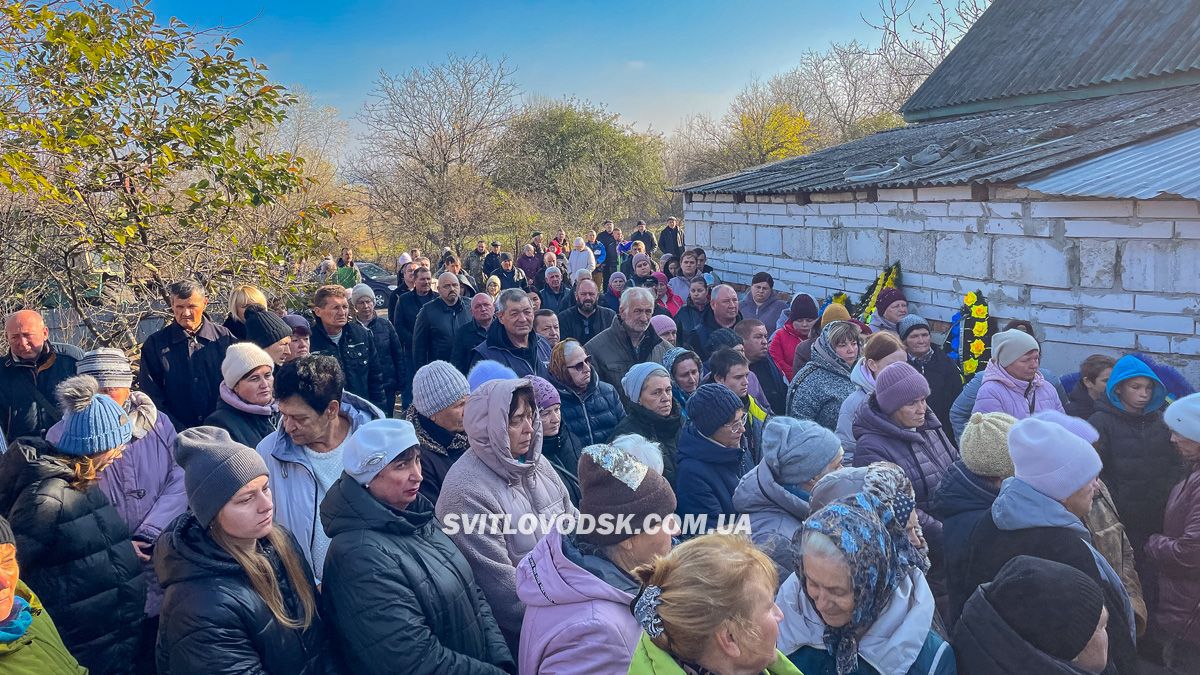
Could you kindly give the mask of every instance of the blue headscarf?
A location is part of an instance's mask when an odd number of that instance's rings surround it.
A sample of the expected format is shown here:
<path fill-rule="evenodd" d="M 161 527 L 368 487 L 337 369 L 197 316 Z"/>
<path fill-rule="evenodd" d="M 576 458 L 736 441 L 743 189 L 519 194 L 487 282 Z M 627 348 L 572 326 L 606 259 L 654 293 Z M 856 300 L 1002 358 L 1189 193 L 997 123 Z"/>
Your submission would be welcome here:
<path fill-rule="evenodd" d="M 849 568 L 853 590 L 854 608 L 850 621 L 844 626 L 835 628 L 826 626 L 823 639 L 826 649 L 833 658 L 838 675 L 846 675 L 858 669 L 858 642 L 885 608 L 901 575 L 901 567 L 893 539 L 889 532 L 889 522 L 895 518 L 893 511 L 873 496 L 861 493 L 833 502 L 810 516 L 803 524 L 804 531 L 819 533 L 829 538 L 842 553 Z M 803 555 L 797 566 L 803 592 L 808 597 L 807 585 L 804 581 Z M 816 603 L 809 597 L 808 602 L 815 607 Z"/>

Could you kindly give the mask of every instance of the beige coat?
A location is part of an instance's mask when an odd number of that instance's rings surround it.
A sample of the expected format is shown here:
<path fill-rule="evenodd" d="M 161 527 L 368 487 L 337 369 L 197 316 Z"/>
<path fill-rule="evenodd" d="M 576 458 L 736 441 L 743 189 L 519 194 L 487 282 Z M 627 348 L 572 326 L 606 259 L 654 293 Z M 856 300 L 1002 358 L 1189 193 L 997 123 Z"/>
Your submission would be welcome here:
<path fill-rule="evenodd" d="M 542 434 L 540 418 L 535 412 L 534 438 L 523 462 L 512 458 L 508 434 L 508 413 L 515 390 L 533 387 L 528 380 L 494 380 L 484 384 L 468 397 L 464 415 L 464 424 L 471 448 L 451 466 L 444 479 L 436 507 L 436 516 L 469 563 L 510 646 L 516 647 L 525 608 L 518 598 L 516 587 L 516 565 L 552 527 L 539 526 L 534 533 L 517 533 L 519 519 L 528 514 L 547 518 L 568 513 L 578 515 L 561 480 L 549 462 L 542 457 Z M 513 533 L 485 531 L 468 533 L 463 526 L 466 518 L 476 514 L 508 514 Z M 457 531 L 448 520 L 459 519 Z"/>
<path fill-rule="evenodd" d="M 1095 493 L 1092 506 L 1085 523 L 1092 536 L 1095 547 L 1118 574 L 1128 593 L 1135 617 L 1137 635 L 1141 637 L 1146 630 L 1147 611 L 1139 576 L 1135 569 L 1133 549 L 1125 533 L 1124 525 L 1120 522 L 1115 504 L 1106 486 L 1101 482 L 1101 489 Z"/>

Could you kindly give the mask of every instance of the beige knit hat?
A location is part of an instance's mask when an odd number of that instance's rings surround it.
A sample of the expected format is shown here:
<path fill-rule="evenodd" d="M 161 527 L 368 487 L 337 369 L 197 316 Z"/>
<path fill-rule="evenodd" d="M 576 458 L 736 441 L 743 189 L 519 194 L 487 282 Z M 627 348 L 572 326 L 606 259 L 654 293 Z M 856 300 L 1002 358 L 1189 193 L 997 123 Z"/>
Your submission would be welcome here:
<path fill-rule="evenodd" d="M 1008 446 L 1008 433 L 1017 421 L 1014 417 L 1002 412 L 974 413 L 964 429 L 960 442 L 961 459 L 966 467 L 978 476 L 993 478 L 1008 478 L 1014 475 L 1015 470 Z"/>

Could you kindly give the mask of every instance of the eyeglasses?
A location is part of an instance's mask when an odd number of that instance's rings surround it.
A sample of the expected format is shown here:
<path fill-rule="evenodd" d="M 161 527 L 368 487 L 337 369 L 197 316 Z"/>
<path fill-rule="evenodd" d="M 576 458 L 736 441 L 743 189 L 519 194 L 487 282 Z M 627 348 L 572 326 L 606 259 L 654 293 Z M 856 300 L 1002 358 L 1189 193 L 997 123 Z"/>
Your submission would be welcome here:
<path fill-rule="evenodd" d="M 566 367 L 571 370 L 578 372 L 583 372 L 586 370 L 590 369 L 590 356 L 586 356 L 582 362 L 572 365 Z"/>
<path fill-rule="evenodd" d="M 733 432 L 744 430 L 746 426 L 746 421 L 744 416 L 736 420 L 722 426 L 732 433 Z"/>

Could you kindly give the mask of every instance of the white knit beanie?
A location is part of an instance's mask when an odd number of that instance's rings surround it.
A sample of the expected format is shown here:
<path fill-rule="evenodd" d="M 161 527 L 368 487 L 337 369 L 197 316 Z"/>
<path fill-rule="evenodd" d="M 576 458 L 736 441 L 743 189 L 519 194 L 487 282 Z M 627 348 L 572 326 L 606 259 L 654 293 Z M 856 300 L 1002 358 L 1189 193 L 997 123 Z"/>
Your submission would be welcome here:
<path fill-rule="evenodd" d="M 1200 392 L 1180 398 L 1169 406 L 1164 412 L 1164 417 L 1168 426 L 1177 434 L 1195 442 L 1200 442 Z"/>
<path fill-rule="evenodd" d="M 1094 447 L 1075 433 L 1063 426 L 1037 418 L 1031 417 L 1018 421 L 1009 432 L 1009 450 L 1015 470 L 1015 477 L 1027 483 L 1037 491 L 1057 501 L 1062 501 L 1096 478 L 1102 469 L 1102 463 Z"/>
<path fill-rule="evenodd" d="M 1036 339 L 1024 331 L 1016 329 L 1012 329 L 994 334 L 991 344 L 993 358 L 1003 367 L 1007 367 L 1030 351 L 1041 350 Z"/>
<path fill-rule="evenodd" d="M 364 283 L 359 283 L 352 288 L 350 300 L 352 305 L 361 298 L 368 297 L 374 299 L 375 294 L 371 287 Z"/>
<path fill-rule="evenodd" d="M 261 366 L 274 367 L 274 362 L 268 353 L 253 343 L 249 342 L 241 342 L 230 346 L 221 365 L 221 372 L 224 384 L 232 390 L 240 380 L 253 370 Z"/>

